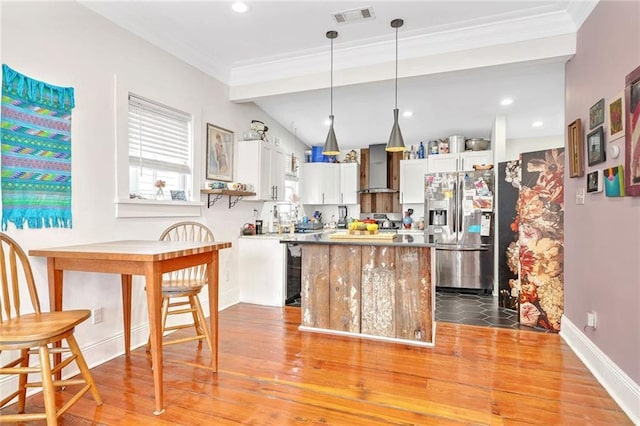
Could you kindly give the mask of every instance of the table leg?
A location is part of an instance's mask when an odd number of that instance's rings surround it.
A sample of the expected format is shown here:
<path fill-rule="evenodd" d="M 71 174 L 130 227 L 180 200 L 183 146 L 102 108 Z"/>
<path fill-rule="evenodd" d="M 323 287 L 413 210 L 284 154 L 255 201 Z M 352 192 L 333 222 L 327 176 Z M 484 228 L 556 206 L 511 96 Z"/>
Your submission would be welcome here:
<path fill-rule="evenodd" d="M 207 264 L 208 282 L 209 308 L 209 315 L 210 333 L 212 345 L 212 355 L 211 366 L 214 372 L 218 371 L 218 298 L 219 286 L 218 280 L 219 270 L 219 262 L 218 251 L 213 251 L 212 253 L 210 262 Z"/>
<path fill-rule="evenodd" d="M 159 415 L 164 412 L 163 403 L 163 358 L 162 349 L 161 322 L 161 311 L 162 299 L 161 295 L 162 277 L 159 265 L 155 262 L 150 262 L 146 265 L 145 272 L 145 279 L 147 299 L 150 334 L 151 351 L 154 382 L 155 408 L 154 415 Z"/>
<path fill-rule="evenodd" d="M 62 310 L 63 291 L 62 281 L 63 283 L 63 270 L 55 270 L 55 258 L 49 257 L 47 260 L 47 269 L 49 292 L 49 297 L 50 311 L 53 312 Z M 62 354 L 59 352 L 53 354 L 53 365 L 54 367 L 61 364 Z M 55 380 L 61 380 L 61 371 L 58 371 L 55 375 Z M 54 347 L 61 347 L 61 341 L 54 343 Z"/>
<path fill-rule="evenodd" d="M 131 305 L 132 283 L 132 275 L 121 275 L 122 291 L 123 312 L 124 332 L 125 356 L 128 357 L 130 356 L 130 352 L 131 316 Z"/>

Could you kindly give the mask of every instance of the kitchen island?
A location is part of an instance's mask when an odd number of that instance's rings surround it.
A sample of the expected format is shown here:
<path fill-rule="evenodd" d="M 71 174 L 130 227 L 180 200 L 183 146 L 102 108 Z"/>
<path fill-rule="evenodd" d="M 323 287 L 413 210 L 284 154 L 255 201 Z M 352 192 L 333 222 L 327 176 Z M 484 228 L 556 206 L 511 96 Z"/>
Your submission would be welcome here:
<path fill-rule="evenodd" d="M 321 332 L 425 346 L 433 346 L 435 329 L 434 312 L 435 290 L 432 277 L 432 267 L 433 245 L 426 242 L 423 234 L 381 234 L 370 236 L 355 236 L 336 233 L 330 234 L 323 233 L 307 236 L 299 234 L 281 237 L 281 243 L 295 242 L 302 245 L 302 276 L 301 323 L 300 330 Z"/>

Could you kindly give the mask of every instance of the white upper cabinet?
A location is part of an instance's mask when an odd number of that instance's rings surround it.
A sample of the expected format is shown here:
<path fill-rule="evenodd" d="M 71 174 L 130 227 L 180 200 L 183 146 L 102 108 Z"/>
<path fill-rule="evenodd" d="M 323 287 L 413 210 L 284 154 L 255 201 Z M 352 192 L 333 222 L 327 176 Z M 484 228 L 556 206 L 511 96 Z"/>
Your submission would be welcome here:
<path fill-rule="evenodd" d="M 340 199 L 339 195 L 340 183 L 340 170 L 337 164 L 318 162 L 314 163 L 306 163 L 302 164 L 300 179 L 300 200 L 302 204 L 322 205 L 323 204 L 338 204 Z"/>
<path fill-rule="evenodd" d="M 276 201 L 283 200 L 285 191 L 284 186 L 285 175 L 284 164 L 285 153 L 277 147 L 260 140 L 254 140 L 250 141 L 242 141 L 238 143 L 238 167 L 237 180 L 242 183 L 255 185 L 256 197 L 247 197 L 248 200 L 272 200 Z"/>
<path fill-rule="evenodd" d="M 417 203 L 424 203 L 424 176 L 428 171 L 428 159 L 417 159 L 413 160 L 400 160 L 400 204 Z"/>
<path fill-rule="evenodd" d="M 431 155 L 428 157 L 429 167 L 429 172 L 441 172 L 473 170 L 473 166 L 477 164 L 493 164 L 493 151 L 487 151 L 467 151 L 457 154 L 445 154 Z"/>
<path fill-rule="evenodd" d="M 460 170 L 465 171 L 474 169 L 473 166 L 476 165 L 489 164 L 493 164 L 493 151 L 466 151 L 460 154 L 461 166 Z"/>
<path fill-rule="evenodd" d="M 352 163 L 340 163 L 340 197 L 339 204 L 358 204 L 359 178 L 359 167 L 358 163 L 354 162 Z"/>
<path fill-rule="evenodd" d="M 430 173 L 458 171 L 459 154 L 439 154 L 437 155 L 432 155 L 428 156 L 428 169 Z"/>
<path fill-rule="evenodd" d="M 317 162 L 315 163 L 306 163 L 302 164 L 300 176 L 300 200 L 302 204 L 321 205 L 354 204 L 358 204 L 359 172 L 359 168 L 357 163 L 339 163 L 341 164 Z"/>

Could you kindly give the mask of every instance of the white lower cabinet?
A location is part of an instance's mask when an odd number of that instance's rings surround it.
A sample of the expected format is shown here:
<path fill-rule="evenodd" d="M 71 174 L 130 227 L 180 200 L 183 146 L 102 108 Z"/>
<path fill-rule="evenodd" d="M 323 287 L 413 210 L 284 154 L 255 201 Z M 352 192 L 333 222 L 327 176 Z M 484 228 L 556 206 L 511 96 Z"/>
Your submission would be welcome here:
<path fill-rule="evenodd" d="M 286 244 L 281 244 L 278 238 L 258 237 L 240 237 L 238 241 L 239 285 L 239 298 L 241 302 L 272 306 L 284 306 L 286 293 L 285 289 L 286 283 Z"/>

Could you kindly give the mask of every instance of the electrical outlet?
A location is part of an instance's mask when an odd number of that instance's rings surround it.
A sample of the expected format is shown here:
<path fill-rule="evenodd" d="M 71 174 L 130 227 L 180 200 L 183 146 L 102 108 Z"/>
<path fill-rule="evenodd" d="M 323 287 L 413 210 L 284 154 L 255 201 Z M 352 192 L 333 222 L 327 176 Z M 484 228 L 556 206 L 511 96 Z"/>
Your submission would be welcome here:
<path fill-rule="evenodd" d="M 103 307 L 98 307 L 100 308 L 94 308 L 92 311 L 92 321 L 93 325 L 101 323 L 103 319 L 103 311 L 102 313 Z"/>
<path fill-rule="evenodd" d="M 587 326 L 593 328 L 591 329 L 596 329 L 597 323 L 597 316 L 595 311 L 593 311 L 587 313 Z"/>

